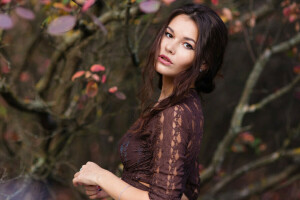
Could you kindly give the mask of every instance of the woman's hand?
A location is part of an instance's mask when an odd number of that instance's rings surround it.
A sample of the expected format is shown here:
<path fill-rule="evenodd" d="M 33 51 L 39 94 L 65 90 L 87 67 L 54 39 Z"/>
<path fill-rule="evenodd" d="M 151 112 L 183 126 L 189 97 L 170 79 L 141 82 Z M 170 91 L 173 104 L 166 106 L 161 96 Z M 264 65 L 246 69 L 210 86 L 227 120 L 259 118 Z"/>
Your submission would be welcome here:
<path fill-rule="evenodd" d="M 94 163 L 89 161 L 84 165 L 82 167 L 74 176 L 73 181 L 74 186 L 83 185 L 95 185 L 95 186 L 99 185 L 99 181 L 106 171 L 106 170 Z"/>
<path fill-rule="evenodd" d="M 91 185 L 86 185 L 84 186 L 85 190 L 86 193 L 90 199 L 94 199 L 101 198 L 99 199 L 105 198 L 110 196 L 103 190 L 101 191 L 97 190 L 99 189 L 99 186 Z"/>

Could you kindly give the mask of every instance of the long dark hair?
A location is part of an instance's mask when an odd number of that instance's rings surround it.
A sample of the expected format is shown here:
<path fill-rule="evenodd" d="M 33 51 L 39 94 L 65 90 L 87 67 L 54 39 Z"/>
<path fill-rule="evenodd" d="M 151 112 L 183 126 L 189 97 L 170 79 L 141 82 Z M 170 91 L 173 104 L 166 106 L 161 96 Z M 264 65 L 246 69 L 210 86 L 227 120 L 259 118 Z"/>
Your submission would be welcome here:
<path fill-rule="evenodd" d="M 170 15 L 159 31 L 150 49 L 149 55 L 145 66 L 142 71 L 143 84 L 139 91 L 138 97 L 141 102 L 141 109 L 142 111 L 139 118 L 136 123 L 140 125 L 132 132 L 139 132 L 147 124 L 150 119 L 161 111 L 178 103 L 186 97 L 191 84 L 195 81 L 195 88 L 200 97 L 202 93 L 209 93 L 213 91 L 215 87 L 214 79 L 218 74 L 223 62 L 224 53 L 227 45 L 228 37 L 228 31 L 225 25 L 217 13 L 207 6 L 199 4 L 193 4 L 189 3 L 172 11 Z M 174 85 L 172 94 L 168 97 L 159 102 L 157 106 L 153 107 L 156 102 L 152 98 L 154 89 L 153 84 L 153 79 L 158 76 L 158 88 L 162 90 L 162 75 L 155 71 L 155 66 L 158 55 L 160 46 L 161 39 L 165 31 L 171 20 L 181 14 L 188 15 L 197 25 L 199 32 L 195 50 L 196 55 L 191 67 L 179 73 L 174 79 Z M 206 70 L 200 72 L 200 67 L 204 62 L 207 66 Z M 138 123 L 140 119 L 142 122 Z"/>

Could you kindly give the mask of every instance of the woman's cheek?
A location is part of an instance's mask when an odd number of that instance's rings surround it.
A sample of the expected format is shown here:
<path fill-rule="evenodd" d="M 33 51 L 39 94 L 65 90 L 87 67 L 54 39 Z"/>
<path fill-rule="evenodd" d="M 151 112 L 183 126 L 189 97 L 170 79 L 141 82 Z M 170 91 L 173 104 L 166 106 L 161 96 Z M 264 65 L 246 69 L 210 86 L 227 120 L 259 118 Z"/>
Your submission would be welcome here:
<path fill-rule="evenodd" d="M 186 57 L 187 65 L 189 65 L 189 67 L 192 63 L 194 59 L 195 55 L 192 51 L 191 53 L 189 53 Z"/>

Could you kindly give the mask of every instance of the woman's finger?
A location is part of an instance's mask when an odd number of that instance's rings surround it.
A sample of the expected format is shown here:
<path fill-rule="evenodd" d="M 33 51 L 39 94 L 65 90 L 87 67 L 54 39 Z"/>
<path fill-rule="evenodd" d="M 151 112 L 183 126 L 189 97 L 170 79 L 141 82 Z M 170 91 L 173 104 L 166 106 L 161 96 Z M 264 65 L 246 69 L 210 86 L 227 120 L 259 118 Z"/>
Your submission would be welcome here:
<path fill-rule="evenodd" d="M 72 181 L 74 186 L 76 186 L 76 187 L 80 185 L 84 185 L 82 183 L 77 180 L 77 178 L 74 178 Z"/>
<path fill-rule="evenodd" d="M 78 186 L 77 185 L 75 178 L 74 177 L 72 181 L 74 186 Z"/>
<path fill-rule="evenodd" d="M 74 178 L 78 176 L 79 174 L 79 172 L 78 172 L 74 174 Z"/>
<path fill-rule="evenodd" d="M 100 192 L 98 191 L 86 191 L 86 193 L 90 198 L 90 196 L 94 196 L 98 194 Z"/>
<path fill-rule="evenodd" d="M 91 199 L 95 199 L 103 197 L 99 192 L 98 194 L 90 196 L 88 197 Z"/>
<path fill-rule="evenodd" d="M 89 199 L 96 199 L 98 197 L 95 195 L 91 196 L 89 196 Z"/>
<path fill-rule="evenodd" d="M 84 188 L 85 186 L 85 190 L 90 191 L 97 191 L 98 189 L 98 187 L 94 185 L 85 185 Z"/>

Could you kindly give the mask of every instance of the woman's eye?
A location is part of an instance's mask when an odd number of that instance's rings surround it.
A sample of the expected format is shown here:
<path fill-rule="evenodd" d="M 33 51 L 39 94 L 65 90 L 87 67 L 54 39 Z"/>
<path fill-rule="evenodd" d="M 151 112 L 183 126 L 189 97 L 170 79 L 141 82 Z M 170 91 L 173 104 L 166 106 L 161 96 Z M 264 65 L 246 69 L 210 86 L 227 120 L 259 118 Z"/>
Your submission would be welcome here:
<path fill-rule="evenodd" d="M 185 47 L 190 48 L 188 49 L 193 49 L 193 47 L 188 43 L 184 43 Z"/>
<path fill-rule="evenodd" d="M 166 32 L 165 31 L 165 35 L 170 38 L 173 36 L 169 33 L 167 32 Z"/>

